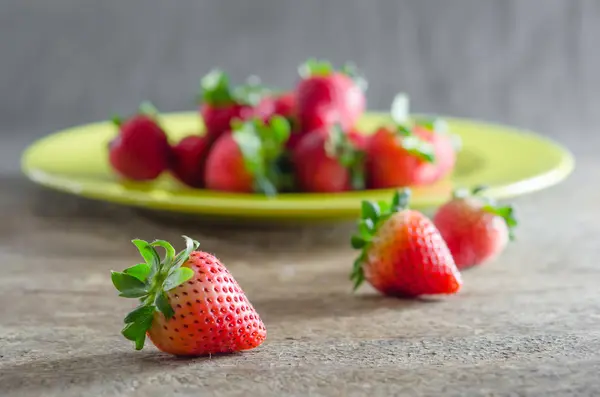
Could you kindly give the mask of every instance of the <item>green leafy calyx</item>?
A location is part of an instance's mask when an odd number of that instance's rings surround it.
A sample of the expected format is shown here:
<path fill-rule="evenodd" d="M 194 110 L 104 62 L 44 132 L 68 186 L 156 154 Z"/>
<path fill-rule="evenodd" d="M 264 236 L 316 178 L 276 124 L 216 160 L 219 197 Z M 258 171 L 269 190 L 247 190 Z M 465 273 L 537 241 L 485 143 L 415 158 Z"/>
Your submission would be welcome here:
<path fill-rule="evenodd" d="M 137 112 L 138 115 L 143 115 L 148 117 L 153 120 L 159 125 L 159 121 L 160 115 L 158 109 L 149 101 L 143 101 L 139 106 Z M 110 120 L 113 125 L 120 129 L 124 122 L 123 118 L 119 114 L 114 114 Z"/>
<path fill-rule="evenodd" d="M 470 197 L 475 197 L 483 202 L 482 210 L 491 214 L 499 216 L 505 221 L 508 228 L 510 241 L 515 239 L 514 230 L 518 226 L 518 222 L 513 205 L 500 205 L 490 197 L 483 195 L 488 188 L 489 187 L 481 185 L 482 186 L 476 186 L 470 190 L 466 189 L 458 189 L 453 192 L 453 198 L 458 199 L 464 199 Z"/>
<path fill-rule="evenodd" d="M 282 158 L 285 154 L 285 144 L 289 137 L 291 129 L 288 121 L 283 116 L 274 116 L 266 123 L 258 118 L 242 122 L 238 120 L 232 121 L 233 136 L 242 154 L 246 170 L 253 176 L 255 184 L 254 188 L 256 192 L 263 193 L 269 196 L 275 195 L 287 182 L 287 176 L 282 173 L 280 167 Z"/>
<path fill-rule="evenodd" d="M 191 268 L 181 266 L 188 260 L 191 253 L 197 249 L 200 244 L 196 241 L 184 236 L 186 247 L 183 251 L 177 253 L 171 244 L 163 240 L 157 240 L 151 243 L 139 239 L 131 240 L 145 261 L 128 268 L 121 272 L 111 272 L 111 279 L 120 296 L 127 298 L 139 298 L 140 304 L 124 318 L 125 325 L 122 331 L 124 337 L 134 342 L 136 350 L 141 350 L 145 344 L 146 333 L 150 328 L 156 312 L 162 313 L 167 320 L 173 317 L 174 312 L 165 293 L 193 278 L 194 272 Z M 157 246 L 163 248 L 165 253 L 162 261 L 156 250 Z"/>
<path fill-rule="evenodd" d="M 408 153 L 429 163 L 435 162 L 435 149 L 432 143 L 427 141 L 419 136 L 415 132 L 415 127 L 419 125 L 416 121 L 410 118 L 409 111 L 409 99 L 407 95 L 399 92 L 393 100 L 391 108 L 391 116 L 395 126 L 395 132 L 399 137 L 399 141 L 401 145 Z"/>
<path fill-rule="evenodd" d="M 390 202 L 385 202 L 363 201 L 361 207 L 361 215 L 358 224 L 358 232 L 351 237 L 351 244 L 354 249 L 360 250 L 360 254 L 354 262 L 352 271 L 350 277 L 353 283 L 354 291 L 364 282 L 364 274 L 363 265 L 367 259 L 367 251 L 375 236 L 380 225 L 396 213 L 404 210 L 408 208 L 411 194 L 410 189 L 406 188 L 395 192 Z"/>
<path fill-rule="evenodd" d="M 299 76 L 304 79 L 317 76 L 328 76 L 338 71 L 331 62 L 324 60 L 319 60 L 312 58 L 306 61 L 298 67 Z M 352 79 L 362 91 L 366 91 L 368 87 L 368 83 L 365 77 L 359 70 L 355 64 L 351 62 L 348 62 L 339 69 L 339 72 L 346 75 Z"/>
<path fill-rule="evenodd" d="M 245 84 L 231 87 L 229 76 L 223 71 L 219 69 L 214 69 L 201 79 L 199 100 L 212 106 L 217 107 L 222 107 L 235 104 L 255 106 L 267 95 L 272 92 L 262 85 L 259 78 L 255 76 L 249 77 Z"/>
<path fill-rule="evenodd" d="M 349 170 L 352 188 L 361 191 L 365 188 L 365 172 L 364 165 L 365 155 L 364 151 L 358 149 L 351 141 L 339 125 L 334 125 L 329 133 L 325 142 L 325 152 L 329 157 L 337 159 L 343 167 Z"/>
<path fill-rule="evenodd" d="M 307 78 L 315 76 L 327 76 L 333 73 L 335 69 L 331 62 L 323 60 L 319 60 L 312 58 L 306 61 L 298 67 L 298 71 L 299 75 L 303 78 Z"/>

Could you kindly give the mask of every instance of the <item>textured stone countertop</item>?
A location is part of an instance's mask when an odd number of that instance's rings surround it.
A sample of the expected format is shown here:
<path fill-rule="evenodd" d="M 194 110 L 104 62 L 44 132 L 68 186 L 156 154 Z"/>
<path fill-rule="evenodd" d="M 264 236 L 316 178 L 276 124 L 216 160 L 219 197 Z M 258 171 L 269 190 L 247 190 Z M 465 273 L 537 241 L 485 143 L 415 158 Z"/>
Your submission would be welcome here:
<path fill-rule="evenodd" d="M 0 192 L 0 265 L 0 384 L 2 395 L 85 396 L 241 395 L 272 396 L 404 395 L 411 396 L 517 396 L 599 395 L 600 389 L 600 270 L 598 263 L 600 160 L 580 155 L 576 173 L 562 185 L 516 200 L 522 222 L 517 240 L 497 262 L 464 273 L 465 288 L 458 296 L 431 302 L 383 299 L 367 287 L 352 296 L 347 278 L 353 254 L 346 242 L 352 225 L 294 229 L 236 229 L 210 226 L 200 222 L 178 223 L 125 208 L 76 198 L 38 188 L 18 176 L 3 176 Z M 181 233 L 199 238 L 204 249 L 216 253 L 233 273 L 267 324 L 269 338 L 260 348 L 242 354 L 189 360 L 171 358 L 150 347 L 138 353 L 119 334 L 122 318 L 133 302 L 116 297 L 108 272 L 137 262 L 137 252 L 128 240 L 135 237 L 179 240 Z"/>

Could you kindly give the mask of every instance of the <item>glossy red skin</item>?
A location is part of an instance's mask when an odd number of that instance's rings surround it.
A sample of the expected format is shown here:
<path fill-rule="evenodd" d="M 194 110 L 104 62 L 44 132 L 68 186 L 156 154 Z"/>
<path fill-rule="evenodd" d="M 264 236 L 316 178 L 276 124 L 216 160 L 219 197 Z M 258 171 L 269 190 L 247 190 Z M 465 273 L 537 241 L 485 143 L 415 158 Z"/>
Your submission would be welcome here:
<path fill-rule="evenodd" d="M 445 240 L 454 258 L 456 264 L 459 269 L 464 269 L 490 261 L 497 257 L 505 248 L 509 240 L 509 231 L 505 220 L 501 217 L 483 210 L 483 204 L 481 200 L 475 197 L 469 197 L 460 199 L 453 199 L 439 208 L 434 217 L 434 222 Z"/>
<path fill-rule="evenodd" d="M 325 144 L 328 134 L 326 130 L 317 130 L 303 136 L 295 148 L 293 155 L 294 170 L 297 184 L 301 191 L 308 192 L 337 192 L 352 190 L 350 173 L 337 159 L 328 156 L 325 149 Z"/>
<path fill-rule="evenodd" d="M 241 151 L 231 132 L 227 132 L 217 139 L 209 153 L 206 164 L 205 173 L 205 185 L 207 189 L 232 192 L 243 192 L 250 193 L 254 191 L 254 181 L 253 177 L 246 169 Z"/>
<path fill-rule="evenodd" d="M 193 252 L 188 261 L 181 266 L 193 269 L 194 275 L 192 279 L 166 293 L 175 314 L 173 318 L 167 320 L 162 313 L 156 312 L 153 323 L 147 334 L 154 345 L 161 351 L 178 356 L 202 356 L 212 354 L 237 352 L 255 348 L 262 344 L 266 338 L 266 329 L 261 319 L 230 272 L 212 255 L 202 252 Z"/>
<path fill-rule="evenodd" d="M 206 136 L 212 141 L 214 141 L 222 135 L 226 131 L 230 130 L 230 124 L 233 119 L 237 118 L 241 120 L 245 120 L 253 117 L 254 111 L 252 107 L 247 105 L 232 104 L 223 106 L 214 106 L 206 103 L 201 106 L 201 113 L 206 129 Z"/>
<path fill-rule="evenodd" d="M 459 291 L 462 285 L 462 280 L 459 272 L 455 265 L 450 251 L 433 223 L 420 212 L 412 210 L 404 210 L 393 215 L 381 225 L 366 252 L 366 261 L 363 265 L 365 279 L 377 290 L 386 295 L 400 297 L 416 297 L 422 295 L 453 294 Z"/>
<path fill-rule="evenodd" d="M 109 145 L 109 161 L 113 169 L 125 179 L 140 181 L 148 181 L 156 178 L 169 167 L 171 156 L 171 150 L 165 133 L 153 119 L 143 115 L 133 117 L 122 124 L 118 135 Z"/>
<path fill-rule="evenodd" d="M 173 159 L 171 167 L 171 171 L 175 177 L 183 183 L 191 187 L 200 188 L 204 186 L 204 180 L 205 166 L 209 151 L 211 146 L 210 141 L 206 136 L 191 135 L 184 138 L 172 147 Z"/>
<path fill-rule="evenodd" d="M 381 128 L 369 139 L 366 151 L 366 163 L 367 187 L 374 189 L 390 188 L 425 185 L 430 184 L 439 179 L 440 173 L 436 163 L 430 163 L 406 151 L 401 144 L 401 137 L 385 128 Z M 415 134 L 428 141 L 433 142 L 433 134 L 426 130 L 416 130 Z"/>
<path fill-rule="evenodd" d="M 266 97 L 254 107 L 249 105 L 239 104 L 233 104 L 221 106 L 215 106 L 206 103 L 201 106 L 201 113 L 209 140 L 214 141 L 218 138 L 225 132 L 231 130 L 231 121 L 235 119 L 246 120 L 256 117 L 260 118 L 265 121 L 269 119 L 274 114 L 275 108 L 275 99 Z"/>
<path fill-rule="evenodd" d="M 341 73 L 334 73 L 327 76 L 314 76 L 301 80 L 296 89 L 298 119 L 301 129 L 305 131 L 311 131 L 322 128 L 327 128 L 339 123 L 344 131 L 350 129 L 358 120 L 365 110 L 366 99 L 362 90 L 350 77 Z"/>
<path fill-rule="evenodd" d="M 287 92 L 275 98 L 274 103 L 274 114 L 276 114 L 291 120 L 295 119 L 296 115 L 296 97 L 294 92 Z"/>

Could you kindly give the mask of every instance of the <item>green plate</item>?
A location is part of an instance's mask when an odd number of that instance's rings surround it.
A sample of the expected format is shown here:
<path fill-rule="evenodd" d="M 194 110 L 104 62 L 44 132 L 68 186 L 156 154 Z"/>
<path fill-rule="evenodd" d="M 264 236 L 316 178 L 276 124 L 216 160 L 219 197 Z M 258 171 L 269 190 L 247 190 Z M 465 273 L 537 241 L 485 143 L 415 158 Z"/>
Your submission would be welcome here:
<path fill-rule="evenodd" d="M 342 219 L 356 216 L 362 199 L 390 199 L 390 190 L 375 190 L 330 194 L 284 194 L 271 198 L 255 194 L 233 194 L 183 187 L 168 174 L 151 183 L 132 183 L 120 181 L 112 172 L 107 160 L 107 144 L 116 132 L 113 125 L 107 121 L 70 128 L 48 136 L 32 144 L 22 155 L 22 170 L 31 180 L 45 186 L 85 197 L 152 209 L 225 217 L 297 219 Z M 466 119 L 446 118 L 452 131 L 461 136 L 463 143 L 456 168 L 450 178 L 427 187 L 413 189 L 412 207 L 425 210 L 441 204 L 455 187 L 471 187 L 483 184 L 490 186 L 489 195 L 498 199 L 504 199 L 536 191 L 558 183 L 567 177 L 574 168 L 573 156 L 566 149 L 546 138 L 521 130 Z M 162 114 L 161 119 L 173 140 L 202 129 L 202 125 L 196 112 Z M 370 131 L 389 120 L 386 113 L 368 113 L 361 119 L 359 127 L 363 130 Z"/>

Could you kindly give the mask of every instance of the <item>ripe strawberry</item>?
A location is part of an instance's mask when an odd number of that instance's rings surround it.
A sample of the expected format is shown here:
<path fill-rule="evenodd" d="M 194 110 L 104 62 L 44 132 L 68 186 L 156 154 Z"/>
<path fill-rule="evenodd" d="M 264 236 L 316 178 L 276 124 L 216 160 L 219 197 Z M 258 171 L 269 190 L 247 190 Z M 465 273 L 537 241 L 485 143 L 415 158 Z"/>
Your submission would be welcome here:
<path fill-rule="evenodd" d="M 420 295 L 439 294 L 455 294 L 462 286 L 460 274 L 454 263 L 451 253 L 433 223 L 420 212 L 407 209 L 410 192 L 407 188 L 394 195 L 391 205 L 385 202 L 377 203 L 366 201 L 362 202 L 362 216 L 358 225 L 359 234 L 352 237 L 352 246 L 362 252 L 355 262 L 351 277 L 355 290 L 366 279 L 373 287 L 385 295 L 415 297 Z"/>
<path fill-rule="evenodd" d="M 113 118 L 113 122 L 119 129 L 119 133 L 109 144 L 109 161 L 113 169 L 124 178 L 139 181 L 146 181 L 155 179 L 168 168 L 171 154 L 166 134 L 157 122 L 156 110 L 150 103 L 143 103 L 136 115 L 124 121 L 117 117 Z"/>
<path fill-rule="evenodd" d="M 513 229 L 518 225 L 512 206 L 499 206 L 490 199 L 480 195 L 484 188 L 478 187 L 469 192 L 464 190 L 459 190 L 454 193 L 454 198 L 439 208 L 434 217 L 434 221 L 451 252 L 458 268 L 462 269 L 481 264 L 497 257 L 505 248 L 509 240 L 513 239 Z"/>
<path fill-rule="evenodd" d="M 293 161 L 297 185 L 301 191 L 312 192 L 338 192 L 364 188 L 363 153 L 358 150 L 338 125 L 330 128 L 317 130 L 307 134 L 300 140 L 293 153 Z"/>
<path fill-rule="evenodd" d="M 199 188 L 204 186 L 204 176 L 206 160 L 211 146 L 207 136 L 190 135 L 179 141 L 176 145 L 172 147 L 173 157 L 171 171 L 175 177 L 185 184 L 192 187 Z"/>
<path fill-rule="evenodd" d="M 273 113 L 285 117 L 291 124 L 296 117 L 296 97 L 294 92 L 286 92 L 274 98 L 274 108 Z"/>
<path fill-rule="evenodd" d="M 180 356 L 195 356 L 243 351 L 259 346 L 266 339 L 266 330 L 260 318 L 240 287 L 229 272 L 215 256 L 197 250 L 199 243 L 184 236 L 187 248 L 176 255 L 173 247 L 166 241 L 158 240 L 151 243 L 141 240 L 132 240 L 146 261 L 120 272 L 111 272 L 112 281 L 122 297 L 139 299 L 140 305 L 125 317 L 125 326 L 122 331 L 124 337 L 134 342 L 136 350 L 142 350 L 147 335 L 155 346 L 161 351 Z M 162 262 L 154 247 L 163 247 L 166 253 Z"/>
<path fill-rule="evenodd" d="M 365 110 L 366 101 L 363 89 L 366 85 L 364 80 L 356 76 L 353 66 L 348 65 L 341 71 L 336 71 L 330 63 L 313 60 L 309 60 L 298 69 L 302 79 L 296 87 L 298 120 L 302 131 L 307 132 L 322 128 L 327 128 L 339 123 L 344 131 L 353 127 Z"/>
<path fill-rule="evenodd" d="M 201 79 L 201 99 L 202 97 L 201 113 L 206 129 L 206 134 L 212 142 L 222 134 L 230 129 L 231 121 L 235 119 L 246 120 L 256 116 L 265 119 L 271 116 L 274 110 L 274 102 L 271 98 L 265 97 L 268 92 L 256 79 L 249 79 L 247 84 L 231 88 L 228 76 L 223 71 L 215 69 Z"/>
<path fill-rule="evenodd" d="M 286 180 L 278 168 L 279 160 L 284 153 L 284 146 L 289 136 L 290 130 L 288 122 L 282 116 L 273 116 L 267 125 L 261 119 L 255 119 L 244 122 L 234 122 L 232 131 L 224 134 L 216 141 L 208 156 L 205 173 L 205 184 L 208 189 L 235 192 L 261 192 L 268 195 L 275 195 L 279 189 L 285 188 Z"/>
<path fill-rule="evenodd" d="M 408 99 L 403 95 L 399 93 L 392 106 L 392 116 L 396 125 L 392 127 L 381 127 L 368 141 L 366 152 L 366 159 L 367 185 L 371 188 L 388 188 L 412 186 L 431 184 L 447 174 L 455 165 L 455 155 L 451 139 L 446 131 L 438 127 L 445 126 L 442 121 L 418 119 L 408 120 Z"/>

